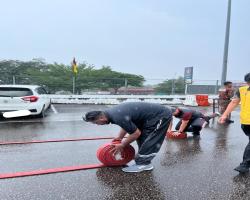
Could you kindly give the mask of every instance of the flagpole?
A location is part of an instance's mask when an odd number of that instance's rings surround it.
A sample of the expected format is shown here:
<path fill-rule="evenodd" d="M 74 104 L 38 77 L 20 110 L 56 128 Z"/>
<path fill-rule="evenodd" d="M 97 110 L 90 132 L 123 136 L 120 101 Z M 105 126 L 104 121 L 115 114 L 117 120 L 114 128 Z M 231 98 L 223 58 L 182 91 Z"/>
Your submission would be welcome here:
<path fill-rule="evenodd" d="M 73 78 L 72 77 L 73 85 L 72 83 L 73 89 L 73 96 L 75 94 L 75 90 L 76 80 L 76 76 L 78 71 L 77 70 L 77 64 L 74 56 L 72 63 L 72 66 Z"/>
<path fill-rule="evenodd" d="M 73 75 L 73 96 L 75 93 L 75 75 Z"/>

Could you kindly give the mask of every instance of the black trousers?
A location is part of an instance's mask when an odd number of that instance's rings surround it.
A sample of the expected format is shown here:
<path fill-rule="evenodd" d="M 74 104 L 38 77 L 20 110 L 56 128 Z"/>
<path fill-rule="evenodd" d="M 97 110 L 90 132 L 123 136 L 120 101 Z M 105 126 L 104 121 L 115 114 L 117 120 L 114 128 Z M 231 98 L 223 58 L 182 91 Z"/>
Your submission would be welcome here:
<path fill-rule="evenodd" d="M 190 120 L 189 121 L 185 129 L 184 128 L 184 132 L 192 132 L 195 136 L 195 134 L 198 135 L 199 135 L 200 132 L 205 121 L 203 118 L 198 118 Z M 179 130 L 182 122 L 182 120 L 180 120 L 177 124 L 175 128 L 177 130 Z"/>
<path fill-rule="evenodd" d="M 167 130 L 172 119 L 172 115 L 168 117 L 160 119 L 159 120 L 155 125 L 141 131 L 141 136 L 137 139 L 138 149 L 138 153 L 135 158 L 135 163 L 139 165 L 146 165 L 151 163 L 151 161 L 155 156 L 160 149 L 164 140 L 165 139 Z"/>
<path fill-rule="evenodd" d="M 243 156 L 243 163 L 249 165 L 250 167 L 250 125 L 243 125 L 242 123 L 241 127 L 245 134 L 249 137 L 249 141 L 245 149 Z"/>

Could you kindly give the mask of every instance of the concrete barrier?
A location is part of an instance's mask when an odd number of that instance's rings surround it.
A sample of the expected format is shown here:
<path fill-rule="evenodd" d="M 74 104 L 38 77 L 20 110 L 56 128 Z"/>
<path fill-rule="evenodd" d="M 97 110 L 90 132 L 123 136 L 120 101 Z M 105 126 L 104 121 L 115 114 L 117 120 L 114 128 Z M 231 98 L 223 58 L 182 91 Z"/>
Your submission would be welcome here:
<path fill-rule="evenodd" d="M 184 105 L 182 104 L 189 106 L 197 106 L 197 102 L 193 99 L 195 99 L 195 95 L 49 95 L 50 100 L 51 98 L 52 103 L 63 104 L 97 104 L 110 105 L 114 105 L 119 104 L 123 102 L 136 102 L 140 101 L 145 102 L 157 103 L 165 105 Z M 213 96 L 209 96 L 209 98 L 213 98 L 217 97 L 214 94 Z"/>
<path fill-rule="evenodd" d="M 196 101 L 196 96 L 194 95 L 187 95 L 185 101 L 183 103 L 184 105 L 189 106 L 198 106 L 197 102 Z"/>

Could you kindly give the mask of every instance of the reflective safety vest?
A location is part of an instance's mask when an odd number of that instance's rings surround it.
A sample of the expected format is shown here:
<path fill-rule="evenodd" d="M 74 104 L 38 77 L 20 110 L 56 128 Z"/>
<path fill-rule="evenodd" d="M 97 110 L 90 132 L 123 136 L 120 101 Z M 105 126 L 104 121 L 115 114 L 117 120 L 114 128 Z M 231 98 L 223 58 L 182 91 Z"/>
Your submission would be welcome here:
<path fill-rule="evenodd" d="M 250 125 L 250 93 L 249 86 L 244 86 L 239 88 L 240 95 L 241 105 L 240 120 L 241 124 Z"/>

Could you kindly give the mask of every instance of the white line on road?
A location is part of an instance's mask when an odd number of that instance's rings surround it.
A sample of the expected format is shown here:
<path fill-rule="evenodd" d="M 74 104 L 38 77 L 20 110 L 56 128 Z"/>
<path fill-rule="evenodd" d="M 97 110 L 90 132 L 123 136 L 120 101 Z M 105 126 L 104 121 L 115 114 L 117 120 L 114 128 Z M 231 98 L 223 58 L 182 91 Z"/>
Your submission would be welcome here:
<path fill-rule="evenodd" d="M 53 105 L 52 103 L 51 107 L 52 111 L 56 114 L 58 114 L 57 110 L 56 109 Z"/>

